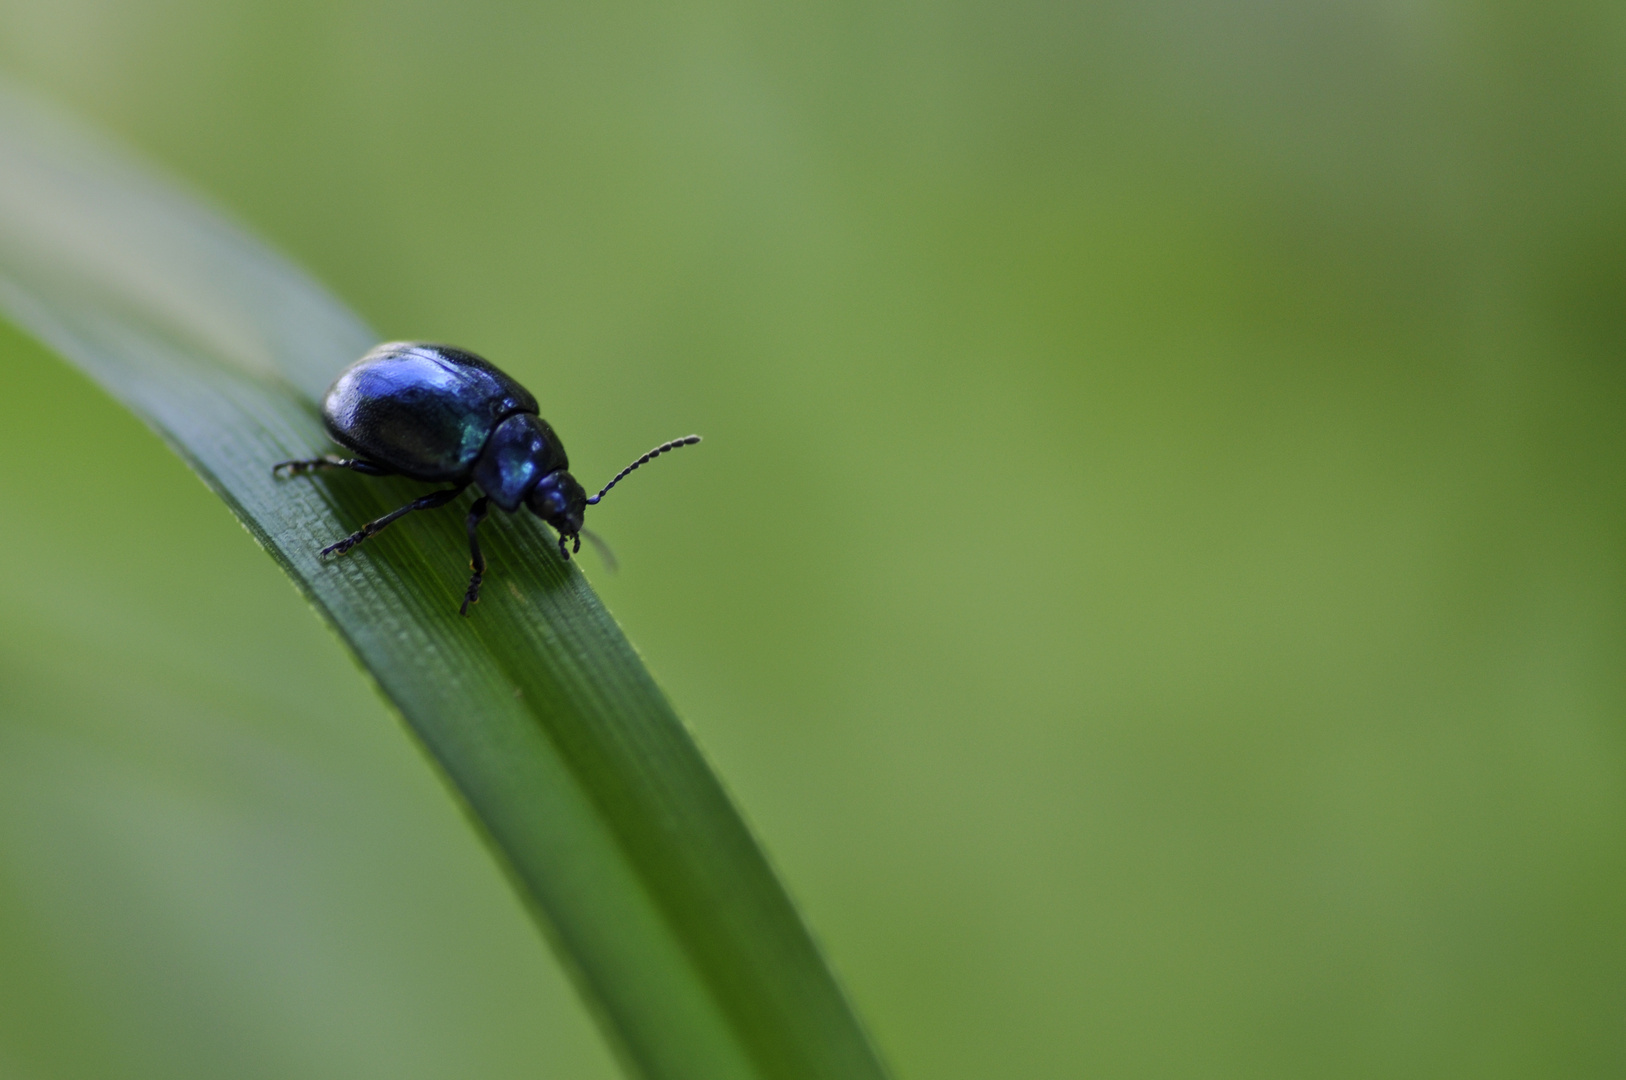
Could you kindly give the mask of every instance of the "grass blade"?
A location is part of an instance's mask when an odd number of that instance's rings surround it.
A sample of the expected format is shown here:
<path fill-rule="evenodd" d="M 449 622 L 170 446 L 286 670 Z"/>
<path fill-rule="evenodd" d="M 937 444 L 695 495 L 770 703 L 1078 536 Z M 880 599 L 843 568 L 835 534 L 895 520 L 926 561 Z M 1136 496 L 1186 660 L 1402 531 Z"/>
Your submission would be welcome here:
<path fill-rule="evenodd" d="M 314 403 L 337 371 L 372 345 L 377 336 L 304 274 L 176 187 L 155 178 L 36 102 L 0 86 L 0 310 L 86 372 L 151 424 L 223 499 L 336 629 L 440 766 L 539 919 L 630 1071 L 651 1078 L 880 1077 L 884 1072 L 779 883 L 664 697 L 578 571 L 558 558 L 549 532 L 529 515 L 497 515 L 482 534 L 492 571 L 475 618 L 457 616 L 467 560 L 461 512 L 423 513 L 339 561 L 321 562 L 319 547 L 425 490 L 422 485 L 346 474 L 277 481 L 269 465 L 327 449 Z"/>

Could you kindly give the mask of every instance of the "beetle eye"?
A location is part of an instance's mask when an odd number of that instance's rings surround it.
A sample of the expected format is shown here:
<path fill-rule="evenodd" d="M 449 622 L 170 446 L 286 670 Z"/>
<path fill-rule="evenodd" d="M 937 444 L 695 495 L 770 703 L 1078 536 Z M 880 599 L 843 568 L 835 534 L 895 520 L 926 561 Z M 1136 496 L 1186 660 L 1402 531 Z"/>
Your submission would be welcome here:
<path fill-rule="evenodd" d="M 543 483 L 536 486 L 531 492 L 528 502 L 532 511 L 545 520 L 549 520 L 567 512 L 568 502 L 563 492 L 556 485 Z"/>

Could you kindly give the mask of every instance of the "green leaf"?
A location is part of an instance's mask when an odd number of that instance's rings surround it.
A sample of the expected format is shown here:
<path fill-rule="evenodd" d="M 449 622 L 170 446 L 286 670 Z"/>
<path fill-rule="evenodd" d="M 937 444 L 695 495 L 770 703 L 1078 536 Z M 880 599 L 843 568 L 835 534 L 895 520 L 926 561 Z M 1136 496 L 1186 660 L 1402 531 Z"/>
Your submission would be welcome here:
<path fill-rule="evenodd" d="M 884 1071 L 780 884 L 665 698 L 576 567 L 561 560 L 547 529 L 529 515 L 495 515 L 482 533 L 491 567 L 483 601 L 466 620 L 457 614 L 468 562 L 461 507 L 415 515 L 342 559 L 319 560 L 318 548 L 426 490 L 422 485 L 349 474 L 274 480 L 271 463 L 328 450 L 314 403 L 337 372 L 378 337 L 308 277 L 190 195 L 144 170 L 40 104 L 0 86 L 0 308 L 149 422 L 227 504 L 336 630 L 443 771 L 542 925 L 631 1073 L 658 1078 L 881 1077 Z"/>

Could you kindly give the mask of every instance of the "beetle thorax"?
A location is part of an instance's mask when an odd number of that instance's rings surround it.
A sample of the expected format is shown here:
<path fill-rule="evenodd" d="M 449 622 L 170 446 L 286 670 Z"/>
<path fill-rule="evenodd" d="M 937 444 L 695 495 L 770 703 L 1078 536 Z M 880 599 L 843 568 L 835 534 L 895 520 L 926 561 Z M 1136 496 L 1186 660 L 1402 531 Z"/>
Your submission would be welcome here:
<path fill-rule="evenodd" d="M 474 465 L 471 478 L 501 508 L 510 512 L 516 511 L 545 477 L 568 468 L 568 460 L 558 438 L 547 423 L 535 414 L 522 413 L 503 420 L 494 431 Z"/>

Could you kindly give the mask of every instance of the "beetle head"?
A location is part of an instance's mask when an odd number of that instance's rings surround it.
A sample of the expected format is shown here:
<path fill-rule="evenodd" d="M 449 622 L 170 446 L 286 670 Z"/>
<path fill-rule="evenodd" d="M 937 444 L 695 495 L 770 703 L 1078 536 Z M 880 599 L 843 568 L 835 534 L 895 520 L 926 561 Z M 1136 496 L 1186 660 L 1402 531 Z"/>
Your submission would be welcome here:
<path fill-rule="evenodd" d="M 566 553 L 566 539 L 573 540 L 578 548 L 580 543 L 577 537 L 582 528 L 587 499 L 585 491 L 570 473 L 562 468 L 542 477 L 528 494 L 526 502 L 530 509 L 559 533 L 561 552 Z"/>

